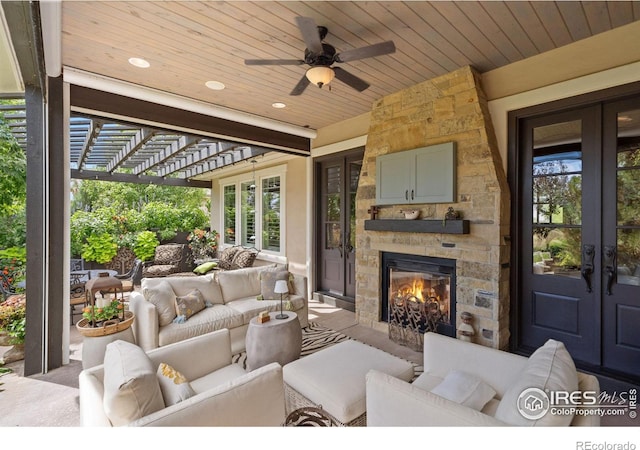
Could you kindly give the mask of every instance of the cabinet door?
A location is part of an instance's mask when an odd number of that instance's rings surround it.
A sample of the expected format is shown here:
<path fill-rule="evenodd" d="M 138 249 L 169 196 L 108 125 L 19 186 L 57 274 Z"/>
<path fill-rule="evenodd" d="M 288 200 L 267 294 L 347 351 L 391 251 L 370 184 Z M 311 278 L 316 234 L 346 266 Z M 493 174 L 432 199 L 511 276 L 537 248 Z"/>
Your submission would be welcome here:
<path fill-rule="evenodd" d="M 416 175 L 415 188 L 410 188 L 409 199 L 414 203 L 450 203 L 455 201 L 456 171 L 456 165 L 455 144 L 452 142 L 421 148 L 415 151 L 415 167 Z"/>
<path fill-rule="evenodd" d="M 403 204 L 410 203 L 410 195 L 415 183 L 415 154 L 412 152 L 400 152 L 379 156 L 376 161 L 377 170 L 376 183 L 376 203 L 380 205 L 395 204 Z"/>

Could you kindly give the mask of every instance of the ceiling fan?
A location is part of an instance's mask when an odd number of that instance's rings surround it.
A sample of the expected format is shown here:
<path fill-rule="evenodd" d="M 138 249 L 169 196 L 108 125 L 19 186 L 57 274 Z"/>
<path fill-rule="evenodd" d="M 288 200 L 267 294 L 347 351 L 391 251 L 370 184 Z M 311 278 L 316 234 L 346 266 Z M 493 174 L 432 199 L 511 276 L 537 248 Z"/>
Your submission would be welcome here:
<path fill-rule="evenodd" d="M 306 46 L 303 59 L 245 59 L 245 65 L 299 65 L 306 64 L 310 67 L 291 92 L 290 95 L 301 95 L 311 82 L 321 88 L 331 82 L 334 77 L 360 92 L 366 90 L 370 85 L 363 80 L 340 67 L 331 67 L 335 63 L 344 63 L 366 58 L 389 54 L 395 52 L 395 46 L 392 40 L 339 53 L 337 53 L 335 47 L 323 42 L 329 30 L 323 26 L 317 26 L 313 18 L 303 17 L 296 17 L 296 21 Z"/>

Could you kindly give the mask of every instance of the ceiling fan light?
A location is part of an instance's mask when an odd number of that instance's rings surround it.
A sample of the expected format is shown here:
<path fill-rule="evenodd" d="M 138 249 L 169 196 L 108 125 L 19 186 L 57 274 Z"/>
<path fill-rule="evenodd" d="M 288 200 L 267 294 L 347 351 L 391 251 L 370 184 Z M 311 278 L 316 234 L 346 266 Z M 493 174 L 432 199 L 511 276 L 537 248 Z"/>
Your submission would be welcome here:
<path fill-rule="evenodd" d="M 306 76 L 311 83 L 321 88 L 324 85 L 328 84 L 334 79 L 335 73 L 330 67 L 322 66 L 317 66 L 311 68 L 306 71 Z"/>

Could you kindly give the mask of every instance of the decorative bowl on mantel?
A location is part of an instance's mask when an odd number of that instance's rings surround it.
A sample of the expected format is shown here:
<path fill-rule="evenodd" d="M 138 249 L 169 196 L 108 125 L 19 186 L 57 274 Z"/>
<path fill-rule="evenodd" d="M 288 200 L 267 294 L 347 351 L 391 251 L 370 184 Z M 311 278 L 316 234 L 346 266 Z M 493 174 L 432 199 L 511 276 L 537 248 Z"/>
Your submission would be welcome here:
<path fill-rule="evenodd" d="M 419 210 L 400 210 L 400 213 L 404 214 L 405 219 L 412 220 L 418 219 L 420 212 Z"/>

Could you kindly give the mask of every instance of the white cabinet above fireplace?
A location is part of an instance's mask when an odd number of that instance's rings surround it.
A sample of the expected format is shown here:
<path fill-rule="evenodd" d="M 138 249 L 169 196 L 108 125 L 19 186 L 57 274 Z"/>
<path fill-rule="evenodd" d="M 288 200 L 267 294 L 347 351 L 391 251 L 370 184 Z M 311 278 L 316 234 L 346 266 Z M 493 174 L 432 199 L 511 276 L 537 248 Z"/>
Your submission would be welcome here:
<path fill-rule="evenodd" d="M 435 203 L 450 203 L 455 201 L 456 173 L 456 154 L 454 141 L 441 144 L 378 156 L 376 160 L 376 205 Z"/>

